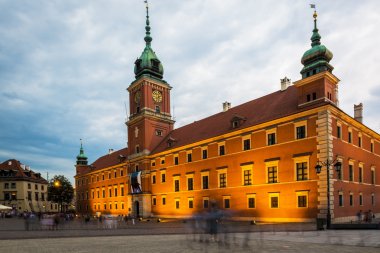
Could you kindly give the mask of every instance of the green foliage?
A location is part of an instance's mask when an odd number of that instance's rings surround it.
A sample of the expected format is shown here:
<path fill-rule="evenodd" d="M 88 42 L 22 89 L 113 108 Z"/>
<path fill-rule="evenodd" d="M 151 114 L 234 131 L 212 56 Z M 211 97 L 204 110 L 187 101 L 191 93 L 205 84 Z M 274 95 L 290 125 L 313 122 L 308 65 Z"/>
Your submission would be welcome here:
<path fill-rule="evenodd" d="M 57 175 L 52 178 L 49 183 L 48 188 L 48 200 L 51 201 L 62 204 L 70 204 L 74 196 L 74 190 L 72 185 L 68 179 L 65 176 L 61 175 Z"/>

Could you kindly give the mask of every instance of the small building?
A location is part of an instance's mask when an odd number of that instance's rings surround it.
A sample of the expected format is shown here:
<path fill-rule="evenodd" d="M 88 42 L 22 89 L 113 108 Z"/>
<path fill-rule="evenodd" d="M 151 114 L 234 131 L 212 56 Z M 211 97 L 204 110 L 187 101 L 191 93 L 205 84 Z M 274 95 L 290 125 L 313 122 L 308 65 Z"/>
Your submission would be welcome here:
<path fill-rule="evenodd" d="M 12 207 L 14 213 L 18 213 L 26 211 L 29 212 L 54 212 L 58 211 L 58 205 L 48 201 L 48 181 L 42 177 L 40 173 L 33 171 L 27 166 L 14 159 L 10 159 L 0 164 L 0 204 Z"/>

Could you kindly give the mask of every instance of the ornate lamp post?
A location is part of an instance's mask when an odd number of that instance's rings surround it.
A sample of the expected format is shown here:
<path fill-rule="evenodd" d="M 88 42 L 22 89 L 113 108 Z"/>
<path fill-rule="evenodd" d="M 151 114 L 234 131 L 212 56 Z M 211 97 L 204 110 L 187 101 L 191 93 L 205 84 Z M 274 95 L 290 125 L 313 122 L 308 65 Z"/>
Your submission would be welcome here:
<path fill-rule="evenodd" d="M 331 223 L 330 201 L 330 168 L 331 170 L 333 166 L 338 173 L 341 169 L 342 163 L 337 159 L 336 159 L 332 161 L 331 160 L 321 161 L 317 161 L 317 165 L 315 167 L 316 173 L 319 174 L 321 173 L 322 167 L 326 167 L 327 177 L 327 229 L 330 229 Z"/>

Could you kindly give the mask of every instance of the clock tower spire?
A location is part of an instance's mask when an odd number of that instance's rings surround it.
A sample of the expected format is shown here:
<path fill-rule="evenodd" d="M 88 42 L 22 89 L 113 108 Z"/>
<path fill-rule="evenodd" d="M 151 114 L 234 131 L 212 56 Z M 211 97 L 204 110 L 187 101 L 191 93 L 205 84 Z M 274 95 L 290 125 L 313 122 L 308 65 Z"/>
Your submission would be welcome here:
<path fill-rule="evenodd" d="M 150 153 L 163 139 L 173 128 L 174 120 L 172 120 L 170 109 L 170 91 L 172 87 L 163 79 L 163 67 L 161 62 L 156 55 L 151 46 L 152 39 L 151 34 L 151 30 L 149 18 L 149 7 L 146 0 L 146 18 L 145 35 L 144 39 L 145 43 L 145 47 L 140 57 L 135 62 L 134 72 L 136 78 L 127 89 L 129 93 L 130 115 L 127 123 L 128 131 L 128 141 L 129 159 L 136 162 Z M 144 169 L 144 164 L 138 164 L 139 171 Z"/>

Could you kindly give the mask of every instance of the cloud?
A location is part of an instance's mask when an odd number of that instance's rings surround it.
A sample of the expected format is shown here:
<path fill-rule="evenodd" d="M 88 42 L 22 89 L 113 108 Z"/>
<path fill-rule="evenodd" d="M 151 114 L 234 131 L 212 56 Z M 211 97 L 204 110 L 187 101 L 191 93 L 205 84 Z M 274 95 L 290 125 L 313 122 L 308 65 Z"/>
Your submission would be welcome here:
<path fill-rule="evenodd" d="M 2 122 L 0 129 L 0 160 L 15 158 L 38 169 L 56 170 L 73 177 L 75 158 L 79 151 L 79 138 L 83 139 L 86 153 L 90 162 L 105 154 L 109 148 L 119 149 L 126 145 L 125 109 L 124 105 L 128 100 L 127 88 L 134 79 L 133 64 L 144 48 L 145 24 L 145 9 L 142 1 L 124 1 L 120 0 L 104 1 L 41 1 L 16 2 L 3 0 L 0 4 L 0 53 L 0 115 Z M 277 1 L 209 0 L 178 1 L 172 0 L 151 0 L 150 16 L 153 40 L 152 46 L 165 68 L 164 78 L 172 87 L 172 104 L 175 108 L 176 128 L 221 111 L 223 102 L 227 100 L 234 106 L 278 90 L 280 86 L 279 79 L 286 76 L 295 81 L 300 78 L 301 56 L 310 46 L 310 39 L 313 26 L 312 11 L 307 4 L 301 1 Z M 316 1 L 319 14 L 318 23 L 323 43 L 335 54 L 332 63 L 335 68 L 334 72 L 340 79 L 340 101 L 342 109 L 352 115 L 354 103 L 364 102 L 364 120 L 373 130 L 380 131 L 380 124 L 375 108 L 379 108 L 377 73 L 379 66 L 380 52 L 376 49 L 380 39 L 377 29 L 380 25 L 377 13 L 380 3 L 373 1 L 358 3 L 339 0 L 332 3 Z"/>

